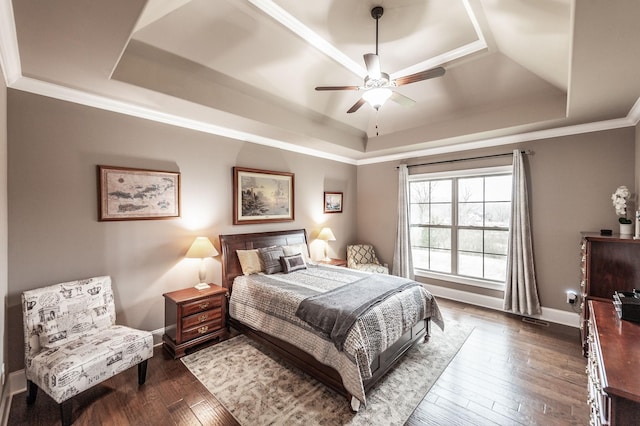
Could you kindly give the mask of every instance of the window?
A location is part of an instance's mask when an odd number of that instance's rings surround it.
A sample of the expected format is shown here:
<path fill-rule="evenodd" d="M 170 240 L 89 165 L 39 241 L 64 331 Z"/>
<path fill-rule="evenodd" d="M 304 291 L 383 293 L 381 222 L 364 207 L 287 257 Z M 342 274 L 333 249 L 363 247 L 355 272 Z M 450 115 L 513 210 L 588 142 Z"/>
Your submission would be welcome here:
<path fill-rule="evenodd" d="M 410 221 L 413 262 L 416 273 L 425 275 L 436 274 L 447 274 L 453 281 L 501 289 L 506 277 L 507 249 L 510 218 L 512 168 L 508 166 L 488 169 L 461 171 L 446 173 L 414 175 L 410 176 Z"/>

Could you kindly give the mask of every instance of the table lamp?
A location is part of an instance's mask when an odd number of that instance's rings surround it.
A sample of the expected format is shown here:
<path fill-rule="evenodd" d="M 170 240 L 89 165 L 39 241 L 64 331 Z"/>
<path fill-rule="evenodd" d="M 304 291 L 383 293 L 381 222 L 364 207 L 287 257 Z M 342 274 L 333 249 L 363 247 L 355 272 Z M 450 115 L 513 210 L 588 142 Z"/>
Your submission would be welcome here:
<path fill-rule="evenodd" d="M 317 238 L 325 241 L 324 254 L 324 259 L 322 260 L 327 261 L 331 259 L 327 256 L 327 254 L 328 241 L 335 241 L 336 239 L 331 229 L 327 227 L 323 228 L 322 228 Z"/>
<path fill-rule="evenodd" d="M 186 254 L 185 258 L 197 258 L 201 259 L 199 274 L 199 283 L 194 287 L 200 291 L 211 287 L 205 282 L 206 272 L 205 258 L 218 255 L 217 251 L 211 242 L 208 237 L 197 237 L 192 244 Z"/>

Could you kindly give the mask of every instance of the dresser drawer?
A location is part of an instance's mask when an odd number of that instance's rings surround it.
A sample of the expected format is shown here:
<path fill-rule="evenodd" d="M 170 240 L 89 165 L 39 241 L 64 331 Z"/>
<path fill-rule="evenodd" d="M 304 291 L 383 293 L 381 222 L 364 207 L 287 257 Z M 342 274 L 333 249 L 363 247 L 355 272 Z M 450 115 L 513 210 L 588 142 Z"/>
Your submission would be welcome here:
<path fill-rule="evenodd" d="M 185 330 L 195 326 L 203 323 L 222 319 L 222 310 L 218 308 L 198 313 L 182 318 L 182 329 Z"/>
<path fill-rule="evenodd" d="M 185 317 L 196 313 L 205 311 L 221 307 L 224 301 L 224 296 L 213 296 L 211 297 L 203 298 L 199 300 L 192 302 L 186 303 L 182 305 L 182 316 Z"/>
<path fill-rule="evenodd" d="M 212 332 L 220 330 L 223 326 L 223 317 L 218 318 L 218 319 L 204 323 L 199 324 L 192 328 L 188 329 L 184 329 L 181 335 L 181 342 L 185 342 L 195 338 L 209 334 Z"/>

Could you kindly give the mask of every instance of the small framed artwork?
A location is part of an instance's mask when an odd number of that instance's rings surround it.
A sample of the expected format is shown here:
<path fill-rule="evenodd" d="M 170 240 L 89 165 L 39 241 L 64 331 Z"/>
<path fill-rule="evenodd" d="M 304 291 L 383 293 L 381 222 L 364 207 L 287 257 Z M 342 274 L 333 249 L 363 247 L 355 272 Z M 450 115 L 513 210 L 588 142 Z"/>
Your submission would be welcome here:
<path fill-rule="evenodd" d="M 343 192 L 324 192 L 324 213 L 342 213 L 343 209 Z"/>
<path fill-rule="evenodd" d="M 138 220 L 167 219 L 180 217 L 180 173 L 173 172 L 115 167 L 111 166 L 97 165 L 98 173 L 99 221 Z"/>
<path fill-rule="evenodd" d="M 271 171 L 237 167 L 233 167 L 233 225 L 292 221 L 294 220 L 294 173 Z"/>

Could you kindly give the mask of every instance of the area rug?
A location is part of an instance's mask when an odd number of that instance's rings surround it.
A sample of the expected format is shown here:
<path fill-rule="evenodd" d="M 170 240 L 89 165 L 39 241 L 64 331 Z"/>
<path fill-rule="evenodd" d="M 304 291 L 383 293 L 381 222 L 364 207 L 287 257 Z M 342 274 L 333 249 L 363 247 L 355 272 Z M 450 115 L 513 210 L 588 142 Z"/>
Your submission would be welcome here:
<path fill-rule="evenodd" d="M 242 335 L 183 357 L 182 361 L 195 376 L 232 414 L 241 425 L 403 425 L 462 346 L 473 328 L 448 320 L 444 333 L 437 327 L 432 327 L 432 335 L 429 342 L 416 344 L 391 371 L 367 393 L 367 405 L 360 408 L 359 413 L 351 413 L 346 399 L 304 373 L 261 345 Z"/>

